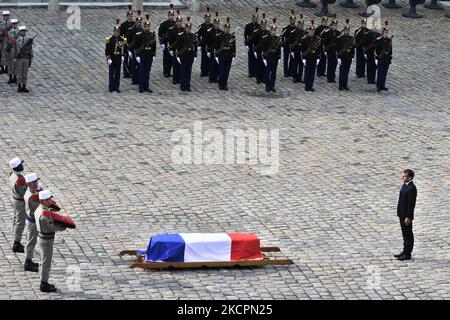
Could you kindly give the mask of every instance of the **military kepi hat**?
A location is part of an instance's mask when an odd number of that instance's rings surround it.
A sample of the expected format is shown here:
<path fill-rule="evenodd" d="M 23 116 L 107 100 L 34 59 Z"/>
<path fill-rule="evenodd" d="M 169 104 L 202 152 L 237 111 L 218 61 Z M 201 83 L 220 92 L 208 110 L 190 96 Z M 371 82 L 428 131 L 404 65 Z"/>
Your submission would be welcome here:
<path fill-rule="evenodd" d="M 11 159 L 9 163 L 9 167 L 12 169 L 14 169 L 18 167 L 18 166 L 24 162 L 24 161 L 19 158 L 20 157 L 16 157 L 12 159 Z"/>

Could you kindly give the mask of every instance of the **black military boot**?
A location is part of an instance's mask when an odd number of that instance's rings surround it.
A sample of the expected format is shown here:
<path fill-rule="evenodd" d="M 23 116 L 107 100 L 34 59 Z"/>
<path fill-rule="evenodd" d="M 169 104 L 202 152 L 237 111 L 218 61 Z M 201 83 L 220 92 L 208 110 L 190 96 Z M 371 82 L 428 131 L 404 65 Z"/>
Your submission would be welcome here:
<path fill-rule="evenodd" d="M 31 259 L 27 259 L 24 265 L 24 270 L 27 271 L 34 272 L 38 272 L 38 264 L 33 262 Z"/>
<path fill-rule="evenodd" d="M 9 79 L 8 84 L 12 84 L 13 82 L 13 76 L 11 75 L 9 75 Z"/>
<path fill-rule="evenodd" d="M 25 84 L 23 84 L 22 88 L 22 92 L 27 93 L 30 91 L 27 89 Z"/>
<path fill-rule="evenodd" d="M 17 75 L 14 75 L 13 78 L 13 83 L 17 84 Z"/>
<path fill-rule="evenodd" d="M 57 288 L 52 284 L 50 284 L 47 282 L 42 281 L 40 287 L 40 291 L 43 292 L 47 293 L 56 292 L 57 290 Z"/>
<path fill-rule="evenodd" d="M 24 253 L 24 247 L 20 242 L 16 241 L 15 241 L 13 246 L 12 248 L 13 252 L 18 253 Z"/>
<path fill-rule="evenodd" d="M 5 73 L 4 66 L 0 66 L 0 74 L 1 74 Z"/>
<path fill-rule="evenodd" d="M 18 91 L 16 92 L 23 92 L 22 88 L 22 84 L 18 84 Z"/>

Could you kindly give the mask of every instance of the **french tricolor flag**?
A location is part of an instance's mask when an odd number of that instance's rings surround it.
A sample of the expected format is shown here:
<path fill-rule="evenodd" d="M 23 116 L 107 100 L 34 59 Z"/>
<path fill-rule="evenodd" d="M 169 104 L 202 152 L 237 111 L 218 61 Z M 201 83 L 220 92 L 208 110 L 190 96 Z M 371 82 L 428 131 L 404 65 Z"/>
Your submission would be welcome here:
<path fill-rule="evenodd" d="M 261 259 L 265 256 L 261 253 L 260 246 L 260 239 L 254 234 L 228 233 L 179 233 L 175 234 L 163 234 L 151 236 L 147 250 L 139 250 L 138 252 L 146 255 L 146 262 L 204 262 L 227 261 L 246 260 Z"/>

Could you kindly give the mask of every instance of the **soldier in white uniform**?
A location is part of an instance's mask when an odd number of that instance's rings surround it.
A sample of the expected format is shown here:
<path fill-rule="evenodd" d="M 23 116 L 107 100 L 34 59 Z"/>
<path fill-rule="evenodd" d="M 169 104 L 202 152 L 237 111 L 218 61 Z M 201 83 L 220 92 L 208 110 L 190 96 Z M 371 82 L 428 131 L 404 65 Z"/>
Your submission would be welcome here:
<path fill-rule="evenodd" d="M 10 174 L 9 182 L 11 193 L 12 198 L 13 216 L 13 231 L 14 239 L 13 252 L 17 252 L 24 253 L 24 246 L 20 243 L 22 239 L 22 235 L 24 230 L 26 217 L 24 196 L 26 191 L 27 187 L 25 179 L 23 175 L 23 161 L 17 157 L 12 159 L 9 163 L 9 167 L 13 170 Z"/>
<path fill-rule="evenodd" d="M 28 187 L 26 192 L 24 196 L 26 213 L 25 232 L 26 242 L 25 246 L 25 250 L 26 258 L 24 267 L 25 271 L 38 272 L 38 264 L 32 261 L 37 240 L 37 230 L 34 215 L 35 210 L 39 205 L 39 198 L 38 194 L 39 192 L 38 179 L 39 179 L 36 173 L 30 173 L 25 176 L 25 180 Z"/>
<path fill-rule="evenodd" d="M 6 11 L 2 11 L 3 20 L 0 24 L 0 74 L 9 72 L 7 70 L 5 55 L 4 52 L 7 34 L 7 33 L 11 27 L 10 18 L 10 11 L 8 10 L 4 10 Z"/>
<path fill-rule="evenodd" d="M 18 20 L 16 19 L 11 19 L 10 21 L 12 26 L 7 35 L 6 40 L 6 46 L 5 51 L 7 70 L 8 68 L 9 79 L 8 84 L 17 83 L 16 59 L 15 56 L 17 39 L 19 35 L 19 31 L 17 26 Z"/>
<path fill-rule="evenodd" d="M 55 203 L 51 200 L 52 196 L 51 192 L 47 190 L 39 191 L 39 198 L 40 204 L 35 211 L 35 218 L 38 235 L 38 247 L 40 251 L 40 258 L 41 256 L 39 272 L 41 282 L 40 289 L 43 292 L 54 292 L 58 289 L 52 284 L 49 284 L 48 282 L 51 265 L 55 232 L 65 230 L 66 228 L 55 222 L 52 216 L 52 211 L 55 211 L 54 207 Z"/>

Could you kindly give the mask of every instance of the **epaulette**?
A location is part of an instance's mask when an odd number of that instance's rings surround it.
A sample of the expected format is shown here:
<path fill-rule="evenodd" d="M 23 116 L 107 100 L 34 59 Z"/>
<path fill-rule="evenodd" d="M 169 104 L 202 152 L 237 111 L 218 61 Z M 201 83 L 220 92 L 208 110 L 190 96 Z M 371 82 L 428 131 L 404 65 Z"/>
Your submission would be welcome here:
<path fill-rule="evenodd" d="M 290 33 L 292 33 L 296 31 L 296 29 L 293 29 L 293 31 L 292 29 Z"/>
<path fill-rule="evenodd" d="M 105 43 L 108 44 L 110 43 L 111 36 L 109 37 L 105 37 Z"/>
<path fill-rule="evenodd" d="M 213 28 L 214 27 L 210 27 L 208 30 L 207 28 L 207 32 L 210 32 Z"/>
<path fill-rule="evenodd" d="M 177 34 L 180 35 L 181 35 L 185 32 L 181 32 L 179 33 Z"/>
<path fill-rule="evenodd" d="M 136 35 L 139 35 L 143 32 L 141 31 L 139 32 L 137 32 Z"/>
<path fill-rule="evenodd" d="M 169 30 L 174 28 L 175 26 L 176 25 L 169 27 Z"/>
<path fill-rule="evenodd" d="M 382 39 L 382 36 L 379 36 L 379 37 L 375 39 L 378 40 Z"/>

